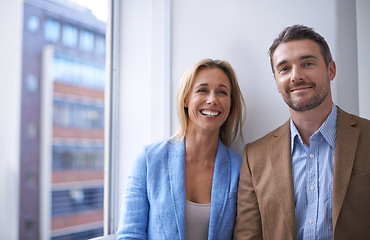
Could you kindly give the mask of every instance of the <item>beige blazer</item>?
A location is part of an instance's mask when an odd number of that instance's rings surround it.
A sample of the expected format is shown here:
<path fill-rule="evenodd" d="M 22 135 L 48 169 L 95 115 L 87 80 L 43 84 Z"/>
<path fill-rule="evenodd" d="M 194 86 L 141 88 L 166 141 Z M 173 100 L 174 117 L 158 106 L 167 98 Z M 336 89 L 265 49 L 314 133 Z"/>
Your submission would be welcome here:
<path fill-rule="evenodd" d="M 295 208 L 292 175 L 290 143 L 290 129 L 289 120 L 285 124 L 258 140 L 245 146 L 238 192 L 237 216 L 234 231 L 234 239 L 249 239 L 292 240 L 296 239 Z M 345 240 L 352 239 L 357 240 L 370 239 L 370 121 L 347 113 L 338 108 L 336 141 L 334 163 L 332 212 L 334 240 Z"/>

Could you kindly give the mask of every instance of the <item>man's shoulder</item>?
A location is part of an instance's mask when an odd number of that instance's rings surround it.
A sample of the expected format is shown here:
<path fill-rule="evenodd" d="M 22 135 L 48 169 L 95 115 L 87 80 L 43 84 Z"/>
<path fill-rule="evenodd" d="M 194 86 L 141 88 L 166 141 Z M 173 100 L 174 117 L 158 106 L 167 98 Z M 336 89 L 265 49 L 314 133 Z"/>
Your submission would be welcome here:
<path fill-rule="evenodd" d="M 289 119 L 288 121 L 284 123 L 284 124 L 271 131 L 265 135 L 256 140 L 252 142 L 247 144 L 248 147 L 260 147 L 265 148 L 268 143 L 275 140 L 276 138 L 284 136 L 290 136 L 290 130 Z"/>
<path fill-rule="evenodd" d="M 360 128 L 364 130 L 370 131 L 370 120 L 347 112 L 343 110 L 338 107 L 338 121 L 342 121 L 343 123 L 347 123 L 350 125 Z"/>
<path fill-rule="evenodd" d="M 289 134 L 290 133 L 289 120 L 287 122 L 271 131 L 262 137 L 248 144 L 250 144 L 257 145 L 262 143 L 264 144 L 267 142 L 265 141 L 270 141 L 273 137 L 277 137 L 283 135 Z"/>

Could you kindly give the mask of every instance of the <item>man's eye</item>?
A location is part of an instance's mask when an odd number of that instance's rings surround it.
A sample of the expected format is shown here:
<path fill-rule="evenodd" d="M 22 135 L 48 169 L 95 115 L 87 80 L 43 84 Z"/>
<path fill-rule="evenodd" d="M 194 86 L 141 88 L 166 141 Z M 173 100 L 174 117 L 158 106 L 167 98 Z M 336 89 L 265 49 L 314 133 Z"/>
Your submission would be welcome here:
<path fill-rule="evenodd" d="M 280 69 L 280 72 L 283 73 L 287 71 L 289 69 L 286 67 L 284 67 Z"/>
<path fill-rule="evenodd" d="M 308 62 L 304 65 L 308 66 L 312 66 L 314 64 L 312 62 Z"/>

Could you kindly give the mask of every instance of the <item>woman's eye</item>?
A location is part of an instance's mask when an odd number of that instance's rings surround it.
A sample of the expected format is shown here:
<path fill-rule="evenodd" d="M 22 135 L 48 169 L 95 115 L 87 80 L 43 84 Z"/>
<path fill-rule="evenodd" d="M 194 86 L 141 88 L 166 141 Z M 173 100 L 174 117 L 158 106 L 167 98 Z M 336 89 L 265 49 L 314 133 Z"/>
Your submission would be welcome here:
<path fill-rule="evenodd" d="M 225 91 L 219 91 L 219 93 L 227 96 L 229 94 Z"/>
<path fill-rule="evenodd" d="M 207 92 L 207 90 L 205 89 L 199 89 L 195 92 L 200 93 Z"/>

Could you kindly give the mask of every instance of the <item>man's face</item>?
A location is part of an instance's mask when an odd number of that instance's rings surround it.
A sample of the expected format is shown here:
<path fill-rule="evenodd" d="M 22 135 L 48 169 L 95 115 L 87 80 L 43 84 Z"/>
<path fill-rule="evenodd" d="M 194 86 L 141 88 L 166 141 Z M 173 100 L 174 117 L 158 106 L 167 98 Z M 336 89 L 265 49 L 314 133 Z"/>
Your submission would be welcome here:
<path fill-rule="evenodd" d="M 273 62 L 274 74 L 278 90 L 281 94 L 284 100 L 290 108 L 296 111 L 303 111 L 310 110 L 318 106 L 324 102 L 328 101 L 332 102 L 331 96 L 330 81 L 334 79 L 336 71 L 335 68 L 335 64 L 332 60 L 327 67 L 326 65 L 318 44 L 311 40 L 297 40 L 280 44 L 276 49 L 272 58 Z"/>

